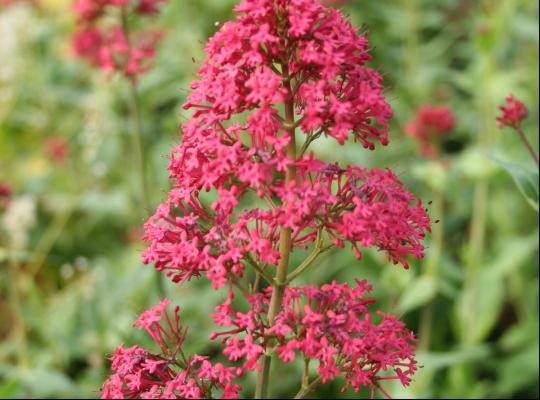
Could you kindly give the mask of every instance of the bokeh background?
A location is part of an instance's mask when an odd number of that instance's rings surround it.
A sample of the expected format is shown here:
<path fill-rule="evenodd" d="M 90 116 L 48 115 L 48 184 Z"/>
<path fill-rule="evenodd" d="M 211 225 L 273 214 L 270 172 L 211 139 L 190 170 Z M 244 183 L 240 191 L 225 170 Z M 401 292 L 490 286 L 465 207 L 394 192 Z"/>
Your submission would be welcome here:
<path fill-rule="evenodd" d="M 370 153 L 354 143 L 343 148 L 326 141 L 315 149 L 326 158 L 373 167 L 393 167 L 414 193 L 429 203 L 431 219 L 439 220 L 427 242 L 429 249 L 424 261 L 413 262 L 409 272 L 390 264 L 376 252 L 368 252 L 359 265 L 349 250 L 327 253 L 309 275 L 309 281 L 369 279 L 374 286 L 379 309 L 399 315 L 422 338 L 417 356 L 422 367 L 410 387 L 386 386 L 396 398 L 538 398 L 538 173 L 514 131 L 496 128 L 497 107 L 510 92 L 526 103 L 531 113 L 523 126 L 534 148 L 538 150 L 538 2 L 527 0 L 353 0 L 340 5 L 362 29 L 368 31 L 374 59 L 372 65 L 384 72 L 387 96 L 395 110 L 389 147 Z M 97 397 L 108 368 L 106 356 L 121 343 L 144 343 L 144 336 L 129 328 L 140 311 L 158 300 L 155 272 L 140 262 L 142 217 L 133 171 L 128 100 L 129 87 L 125 79 L 92 68 L 74 57 L 69 43 L 75 24 L 68 0 L 0 1 L 0 185 L 12 191 L 10 203 L 0 200 L 0 398 L 33 397 Z M 225 21 L 231 18 L 232 0 L 170 0 L 152 24 L 165 32 L 152 70 L 141 77 L 139 90 L 145 155 L 152 204 L 157 205 L 168 188 L 165 153 L 180 140 L 177 127 L 185 117 L 180 106 L 201 59 L 204 42 Z M 213 328 L 209 315 L 223 294 L 212 291 L 207 282 L 201 279 L 178 288 L 167 282 L 165 289 L 190 325 L 189 349 L 202 354 L 216 354 L 218 349 L 206 339 Z M 423 159 L 414 140 L 404 135 L 404 127 L 422 104 L 449 105 L 455 114 L 456 126 L 441 142 L 442 153 L 438 159 Z M 273 395 L 295 394 L 301 373 L 293 366 L 274 363 Z M 312 397 L 358 397 L 353 393 L 339 394 L 339 383 L 322 386 Z"/>

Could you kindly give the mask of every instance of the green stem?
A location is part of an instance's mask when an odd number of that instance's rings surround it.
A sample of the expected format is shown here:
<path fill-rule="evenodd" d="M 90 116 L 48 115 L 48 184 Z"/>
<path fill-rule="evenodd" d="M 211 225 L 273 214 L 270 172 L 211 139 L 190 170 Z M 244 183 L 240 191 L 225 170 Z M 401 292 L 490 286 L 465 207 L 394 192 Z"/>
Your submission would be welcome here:
<path fill-rule="evenodd" d="M 483 256 L 486 239 L 486 229 L 489 192 L 489 183 L 484 179 L 475 183 L 469 238 L 469 244 L 467 266 L 463 291 L 463 301 L 467 304 L 462 333 L 462 339 L 465 345 L 472 345 L 477 340 L 475 336 L 477 323 L 477 305 L 478 299 L 477 288 L 479 271 L 483 262 Z M 491 132 L 493 131 L 495 118 L 490 97 L 485 94 L 489 92 L 488 87 L 492 76 L 490 64 L 487 64 L 483 71 L 483 80 L 478 87 L 476 94 L 479 112 L 479 125 L 478 146 L 483 152 L 487 149 L 491 141 Z"/>
<path fill-rule="evenodd" d="M 431 277 L 436 284 L 444 239 L 444 228 L 443 224 L 444 218 L 444 199 L 443 192 L 439 189 L 435 190 L 434 207 L 433 213 L 440 222 L 433 225 L 432 238 L 430 249 L 429 257 L 426 264 L 425 275 Z M 430 349 L 431 336 L 433 325 L 433 319 L 434 305 L 432 301 L 425 306 L 422 312 L 419 333 L 419 349 L 426 351 Z"/>
<path fill-rule="evenodd" d="M 316 241 L 315 248 L 311 254 L 290 274 L 285 284 L 289 284 L 304 272 L 313 262 L 318 256 L 321 253 L 325 250 L 322 246 L 322 232 L 320 229 L 317 234 L 317 238 Z"/>
<path fill-rule="evenodd" d="M 149 198 L 146 184 L 145 169 L 143 153 L 143 141 L 142 128 L 136 77 L 132 75 L 127 77 L 129 84 L 129 89 L 128 98 L 130 110 L 130 116 L 132 124 L 132 144 L 133 158 L 135 165 L 135 170 L 139 181 L 140 201 L 144 209 L 143 218 L 146 218 L 150 208 Z M 121 7 L 121 21 L 123 33 L 128 47 L 127 52 L 129 58 L 132 48 L 130 30 L 127 16 L 126 7 Z"/>
<path fill-rule="evenodd" d="M 132 139 L 133 155 L 138 179 L 139 183 L 140 197 L 141 204 L 144 209 L 143 216 L 144 218 L 148 217 L 148 213 L 150 209 L 150 205 L 145 176 L 145 169 L 143 153 L 142 134 L 141 121 L 137 88 L 137 84 L 134 78 L 129 79 L 130 86 L 129 95 L 130 111 L 130 115 L 132 119 Z"/>
<path fill-rule="evenodd" d="M 72 200 L 64 209 L 57 214 L 45 232 L 41 237 L 35 248 L 30 258 L 29 272 L 32 279 L 35 277 L 41 268 L 46 258 L 54 244 L 62 232 L 65 226 L 74 212 L 77 200 Z"/>
<path fill-rule="evenodd" d="M 521 127 L 518 127 L 516 130 L 520 138 L 526 147 L 530 154 L 533 160 L 537 166 L 537 169 L 539 166 L 539 161 L 538 157 L 532 147 L 530 143 L 524 133 Z"/>
<path fill-rule="evenodd" d="M 308 358 L 304 358 L 304 364 L 302 381 L 301 386 L 301 390 L 309 387 L 309 371 L 310 359 Z"/>
<path fill-rule="evenodd" d="M 274 279 L 269 276 L 264 270 L 264 269 L 259 266 L 249 253 L 245 255 L 245 257 L 249 264 L 257 271 L 258 275 L 264 278 L 270 285 L 274 285 Z"/>
<path fill-rule="evenodd" d="M 14 322 L 11 333 L 14 337 L 16 343 L 18 343 L 17 350 L 17 362 L 19 367 L 27 367 L 29 364 L 29 360 L 27 342 L 27 331 L 24 316 L 26 315 L 22 307 L 21 282 L 21 269 L 19 263 L 12 259 L 9 261 L 10 285 L 10 302 L 13 307 Z"/>
<path fill-rule="evenodd" d="M 132 145 L 133 157 L 137 179 L 139 183 L 139 192 L 141 207 L 143 208 L 142 217 L 144 220 L 148 218 L 151 207 L 150 205 L 149 194 L 146 181 L 146 175 L 145 162 L 143 150 L 144 149 L 140 109 L 137 82 L 136 77 L 132 75 L 128 77 L 129 85 L 129 91 L 128 96 L 130 111 L 130 116 L 132 120 Z M 131 54 L 131 41 L 129 25 L 127 19 L 126 7 L 121 7 L 121 18 L 122 28 L 128 47 L 128 55 Z M 161 298 L 166 297 L 164 278 L 160 272 L 156 270 L 156 282 L 158 294 Z"/>
<path fill-rule="evenodd" d="M 301 388 L 301 390 L 295 395 L 294 399 L 302 399 L 304 398 L 310 393 L 321 383 L 322 377 L 320 376 L 314 380 L 306 387 Z"/>
<path fill-rule="evenodd" d="M 280 309 L 286 285 L 289 262 L 289 257 L 291 250 L 291 228 L 282 228 L 280 232 L 279 247 L 280 257 L 274 281 L 274 285 L 267 318 L 269 326 L 272 326 L 275 318 Z M 290 138 L 290 141 L 287 147 L 287 157 L 291 160 L 296 161 L 296 151 L 294 111 L 294 102 L 292 96 L 291 84 L 288 69 L 288 65 L 284 62 L 282 65 L 282 70 L 283 84 L 288 97 L 285 102 L 285 121 L 284 126 Z M 259 374 L 256 387 L 255 398 L 267 398 L 271 361 L 271 355 L 265 355 L 261 362 L 261 370 Z M 290 165 L 286 172 L 285 182 L 288 183 L 294 181 L 296 177 L 296 166 Z"/>

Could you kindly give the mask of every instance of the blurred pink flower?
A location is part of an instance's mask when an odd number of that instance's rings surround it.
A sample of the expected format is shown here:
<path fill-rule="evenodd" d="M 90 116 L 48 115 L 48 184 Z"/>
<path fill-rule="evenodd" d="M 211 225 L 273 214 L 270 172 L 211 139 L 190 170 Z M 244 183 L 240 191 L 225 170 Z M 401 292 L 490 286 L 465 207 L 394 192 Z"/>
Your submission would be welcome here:
<path fill-rule="evenodd" d="M 421 153 L 425 156 L 437 156 L 439 151 L 436 142 L 439 136 L 450 133 L 454 126 L 455 122 L 452 110 L 447 106 L 442 106 L 424 105 L 417 110 L 415 120 L 408 122 L 405 128 L 405 134 L 418 140 L 421 146 Z"/>
<path fill-rule="evenodd" d="M 55 162 L 60 163 L 66 160 L 70 152 L 68 143 L 66 139 L 60 136 L 54 136 L 46 139 L 44 145 L 45 151 L 50 158 Z"/>
<path fill-rule="evenodd" d="M 135 2 L 130 0 L 77 0 L 72 7 L 74 11 L 78 16 L 78 23 L 80 27 L 74 34 L 72 40 L 73 49 L 76 55 L 85 59 L 90 63 L 106 71 L 119 71 L 128 76 L 133 77 L 145 72 L 149 69 L 148 61 L 155 57 L 155 48 L 161 37 L 161 33 L 157 31 L 138 31 L 130 32 L 127 25 L 117 18 L 116 24 L 106 25 L 101 23 L 102 17 L 106 15 L 109 8 L 118 8 L 124 16 L 130 13 L 137 14 L 142 17 L 157 13 L 159 5 L 167 0 L 144 0 Z"/>
<path fill-rule="evenodd" d="M 4 182 L 0 182 L 0 208 L 2 208 L 6 207 L 11 198 L 12 194 L 12 190 L 10 185 Z"/>
<path fill-rule="evenodd" d="M 510 95 L 506 97 L 507 106 L 502 105 L 498 108 L 502 112 L 501 116 L 497 117 L 497 123 L 500 128 L 507 126 L 515 129 L 519 129 L 523 120 L 528 117 L 528 110 L 524 103 L 517 99 L 514 96 Z"/>
<path fill-rule="evenodd" d="M 145 239 L 150 245 L 143 255 L 144 263 L 152 263 L 178 283 L 205 274 L 217 288 L 223 287 L 232 276 L 242 276 L 246 254 L 251 253 L 258 262 L 276 265 L 279 259 L 278 247 L 280 226 L 292 229 L 292 248 L 304 248 L 315 240 L 319 229 L 326 228 L 336 246 L 343 247 L 348 241 L 359 259 L 364 248 L 374 247 L 388 254 L 393 261 L 407 266 L 407 256 L 422 257 L 424 248 L 421 243 L 425 231 L 429 230 L 429 220 L 420 203 L 406 191 L 392 171 L 370 170 L 354 166 L 344 168 L 315 159 L 309 154 L 292 161 L 286 153 L 290 139 L 285 122 L 278 115 L 279 105 L 286 101 L 292 102 L 295 112 L 301 116 L 296 123 L 307 138 L 327 135 L 342 144 L 350 137 L 372 150 L 377 143 L 388 144 L 387 124 L 392 112 L 384 97 L 380 74 L 364 65 L 370 60 L 367 40 L 355 30 L 339 11 L 326 8 L 312 0 L 252 0 L 243 2 L 235 8 L 241 15 L 233 22 L 226 23 L 210 40 L 206 47 L 207 57 L 184 107 L 194 110 L 191 120 L 184 124 L 182 143 L 171 152 L 169 170 L 174 186 L 167 199 L 145 225 Z M 280 202 L 269 209 L 263 207 L 241 208 L 242 198 L 252 192 L 262 199 L 280 198 Z M 287 4 L 289 27 L 285 32 L 279 27 L 277 11 Z M 201 203 L 199 192 L 215 190 L 217 197 L 207 208 Z M 287 183 L 285 173 L 292 166 L 296 169 L 296 181 Z M 244 115 L 246 121 L 231 123 L 232 115 Z M 283 41 L 285 36 L 293 52 L 277 45 Z M 291 80 L 297 83 L 295 93 L 288 91 Z M 276 70 L 276 65 L 289 74 L 285 77 Z"/>

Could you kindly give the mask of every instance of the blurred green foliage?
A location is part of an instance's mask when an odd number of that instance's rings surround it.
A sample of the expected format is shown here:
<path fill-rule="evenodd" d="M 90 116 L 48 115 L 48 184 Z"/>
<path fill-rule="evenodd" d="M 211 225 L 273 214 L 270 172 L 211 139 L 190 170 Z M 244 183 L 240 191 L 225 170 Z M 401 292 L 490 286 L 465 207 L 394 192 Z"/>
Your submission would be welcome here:
<path fill-rule="evenodd" d="M 418 360 L 422 366 L 410 388 L 388 387 L 396 398 L 538 398 L 538 174 L 514 132 L 496 128 L 497 107 L 510 92 L 529 105 L 530 115 L 523 128 L 537 150 L 538 146 L 538 2 L 525 0 L 421 0 L 349 1 L 342 5 L 354 23 L 369 31 L 374 66 L 384 72 L 388 98 L 395 109 L 390 147 L 370 153 L 353 144 L 340 148 L 327 140 L 315 146 L 321 157 L 364 165 L 394 168 L 415 194 L 427 201 L 435 224 L 426 258 L 405 271 L 391 265 L 377 253 L 369 251 L 359 265 L 349 251 L 329 252 L 311 272 L 309 281 L 370 279 L 381 310 L 399 314 L 420 337 Z M 139 241 L 142 223 L 131 165 L 127 82 L 118 77 L 105 75 L 72 58 L 69 39 L 74 25 L 67 0 L 43 0 L 0 8 L 0 183 L 11 185 L 14 200 L 22 200 L 23 218 L 0 228 L 0 397 L 97 397 L 108 368 L 105 356 L 123 342 L 130 344 L 146 340 L 129 327 L 140 311 L 158 298 L 153 269 L 141 265 L 138 255 L 144 244 Z M 148 174 L 153 204 L 158 204 L 168 188 L 165 155 L 178 140 L 177 125 L 187 117 L 179 107 L 201 61 L 204 41 L 225 21 L 231 18 L 232 0 L 170 1 L 154 24 L 166 32 L 153 70 L 140 79 L 141 105 Z M 216 293 L 201 279 L 178 288 L 167 282 L 166 291 L 179 306 L 190 326 L 189 350 L 206 354 L 217 354 L 217 347 L 206 339 L 213 328 L 208 316 L 223 293 Z M 450 105 L 458 120 L 454 132 L 443 140 L 441 160 L 422 160 L 413 141 L 403 135 L 404 124 L 413 117 L 417 107 L 425 103 Z M 274 364 L 272 393 L 277 396 L 295 392 L 300 378 L 298 365 Z M 64 161 L 53 161 L 46 150 L 49 137 L 64 138 L 70 151 Z M 340 397 L 338 383 L 322 386 L 313 396 Z M 12 237 L 22 235 L 17 246 Z M 358 397 L 353 392 L 342 397 Z"/>

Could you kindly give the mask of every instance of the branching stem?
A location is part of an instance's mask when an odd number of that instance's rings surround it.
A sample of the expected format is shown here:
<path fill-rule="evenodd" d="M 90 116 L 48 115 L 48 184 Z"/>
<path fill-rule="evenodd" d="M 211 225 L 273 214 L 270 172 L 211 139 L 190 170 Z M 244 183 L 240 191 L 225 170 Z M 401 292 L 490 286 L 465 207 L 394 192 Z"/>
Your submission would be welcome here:
<path fill-rule="evenodd" d="M 274 320 L 280 309 L 286 285 L 289 262 L 289 257 L 291 250 L 291 228 L 282 228 L 280 232 L 279 247 L 280 258 L 276 273 L 274 280 L 273 290 L 267 319 L 270 326 L 273 325 Z M 287 62 L 286 61 L 281 64 L 283 84 L 287 94 L 285 105 L 285 120 L 284 127 L 290 138 L 289 144 L 287 146 L 287 156 L 291 161 L 296 161 L 296 147 L 295 132 L 294 109 L 294 100 L 292 96 L 291 84 Z M 271 361 L 271 355 L 265 355 L 261 362 L 261 371 L 259 372 L 255 395 L 256 398 L 267 398 Z M 290 165 L 287 169 L 285 179 L 286 183 L 293 182 L 296 177 L 296 165 Z"/>

